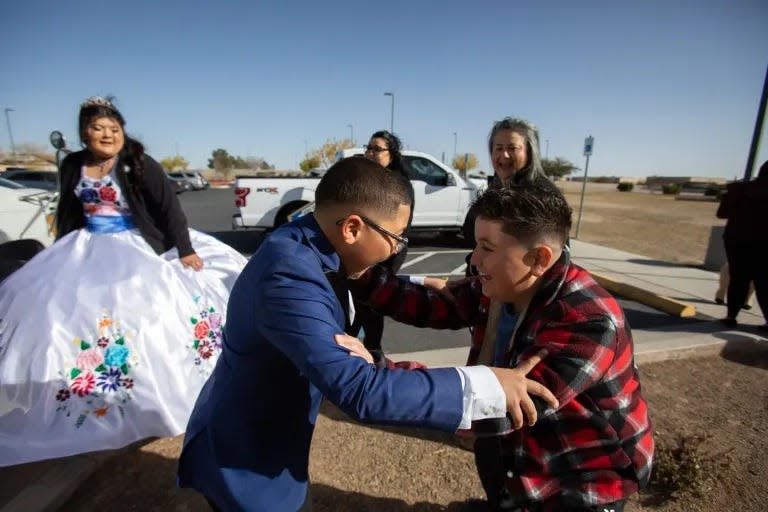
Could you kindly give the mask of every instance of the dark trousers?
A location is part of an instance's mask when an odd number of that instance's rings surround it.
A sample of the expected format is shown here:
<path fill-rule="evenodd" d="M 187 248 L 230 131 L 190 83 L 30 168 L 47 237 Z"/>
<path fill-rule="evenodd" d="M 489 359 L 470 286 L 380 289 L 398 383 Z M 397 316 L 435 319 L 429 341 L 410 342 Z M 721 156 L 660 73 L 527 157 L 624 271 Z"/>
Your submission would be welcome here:
<path fill-rule="evenodd" d="M 727 318 L 736 318 L 742 305 L 746 303 L 749 290 L 750 282 L 754 283 L 756 298 L 768 323 L 768 265 L 765 260 L 765 244 L 760 242 L 746 243 L 736 242 L 725 240 L 725 247 L 730 273 L 730 280 L 727 293 Z"/>
<path fill-rule="evenodd" d="M 513 467 L 511 461 L 506 459 L 502 450 L 501 437 L 482 437 L 476 439 L 474 448 L 476 467 L 488 500 L 484 507 L 474 507 L 470 510 L 490 512 L 539 512 L 542 508 L 542 503 L 527 501 L 526 497 L 522 497 L 518 500 L 511 496 L 507 490 L 506 479 L 507 469 Z M 554 508 L 560 512 L 624 512 L 625 500 L 608 504 L 588 507 L 564 504 Z"/>

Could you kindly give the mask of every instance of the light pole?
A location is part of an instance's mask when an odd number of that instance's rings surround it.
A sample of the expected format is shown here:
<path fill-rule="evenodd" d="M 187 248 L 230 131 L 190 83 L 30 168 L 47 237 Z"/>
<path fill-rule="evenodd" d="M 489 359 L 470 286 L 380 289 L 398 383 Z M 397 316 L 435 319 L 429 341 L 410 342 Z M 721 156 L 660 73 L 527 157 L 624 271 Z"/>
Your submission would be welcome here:
<path fill-rule="evenodd" d="M 394 133 L 393 127 L 394 115 L 394 98 L 395 100 L 394 92 L 384 92 L 385 97 L 386 96 L 390 96 L 391 98 L 391 114 L 390 129 L 390 133 Z"/>
<path fill-rule="evenodd" d="M 768 68 L 767 68 L 760 102 L 757 115 L 752 141 L 750 147 L 747 164 L 744 176 L 744 181 L 749 181 L 752 177 L 755 158 L 759 150 L 760 140 L 766 109 L 766 105 L 768 102 Z"/>
<path fill-rule="evenodd" d="M 455 159 L 457 155 L 457 132 L 453 132 L 454 140 L 454 146 L 453 157 L 455 161 Z"/>
<path fill-rule="evenodd" d="M 353 147 L 354 147 L 355 144 L 354 139 L 354 132 L 353 125 L 349 124 L 347 126 L 350 130 L 350 141 Z"/>
<path fill-rule="evenodd" d="M 15 110 L 11 108 L 5 108 L 4 111 L 6 119 L 9 135 L 11 147 L 12 157 L 14 164 L 16 163 L 16 157 L 15 148 L 9 116 L 9 112 L 13 112 Z"/>
<path fill-rule="evenodd" d="M 308 144 L 307 139 L 303 139 L 305 151 L 305 156 L 309 155 L 308 154 Z"/>

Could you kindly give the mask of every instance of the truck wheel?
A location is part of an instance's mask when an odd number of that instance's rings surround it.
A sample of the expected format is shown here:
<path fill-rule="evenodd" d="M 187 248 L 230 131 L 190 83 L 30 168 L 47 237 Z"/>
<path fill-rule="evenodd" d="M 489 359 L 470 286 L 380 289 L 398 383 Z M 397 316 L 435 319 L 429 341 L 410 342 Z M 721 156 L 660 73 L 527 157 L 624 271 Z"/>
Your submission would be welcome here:
<path fill-rule="evenodd" d="M 280 209 L 275 218 L 274 229 L 284 224 L 288 221 L 288 215 L 298 209 L 309 203 L 306 201 L 293 201 L 288 203 Z"/>

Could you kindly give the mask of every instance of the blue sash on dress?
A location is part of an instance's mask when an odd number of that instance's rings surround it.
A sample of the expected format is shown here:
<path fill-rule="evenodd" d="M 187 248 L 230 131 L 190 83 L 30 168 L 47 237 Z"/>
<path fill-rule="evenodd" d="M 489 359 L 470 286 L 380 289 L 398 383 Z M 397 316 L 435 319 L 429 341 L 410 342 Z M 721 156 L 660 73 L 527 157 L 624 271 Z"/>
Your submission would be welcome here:
<path fill-rule="evenodd" d="M 117 233 L 135 228 L 130 215 L 126 216 L 116 216 L 95 215 L 87 217 L 87 230 L 92 233 Z"/>

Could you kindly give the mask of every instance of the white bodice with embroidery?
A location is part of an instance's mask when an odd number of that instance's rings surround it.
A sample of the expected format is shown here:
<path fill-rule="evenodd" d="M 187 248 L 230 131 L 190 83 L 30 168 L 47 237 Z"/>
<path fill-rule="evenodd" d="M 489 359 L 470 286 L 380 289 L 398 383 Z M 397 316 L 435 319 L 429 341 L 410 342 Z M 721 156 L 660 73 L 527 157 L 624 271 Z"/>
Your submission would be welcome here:
<path fill-rule="evenodd" d="M 79 199 L 83 205 L 85 216 L 88 217 L 95 215 L 104 216 L 126 216 L 131 214 L 129 207 L 116 178 L 114 169 L 108 174 L 99 179 L 88 177 L 85 173 L 85 166 L 81 171 L 81 177 L 74 190 L 75 194 Z"/>

